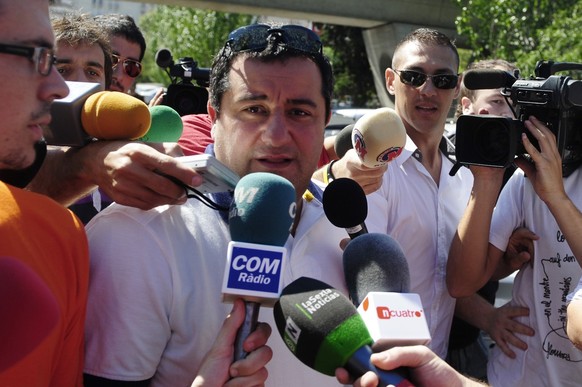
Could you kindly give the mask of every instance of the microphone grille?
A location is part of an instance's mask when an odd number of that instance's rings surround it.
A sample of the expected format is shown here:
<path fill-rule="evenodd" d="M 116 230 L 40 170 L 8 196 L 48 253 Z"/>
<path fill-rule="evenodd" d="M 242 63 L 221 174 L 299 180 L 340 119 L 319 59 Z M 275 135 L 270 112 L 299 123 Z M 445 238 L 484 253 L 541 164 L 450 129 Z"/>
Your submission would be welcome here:
<path fill-rule="evenodd" d="M 339 178 L 334 180 L 328 185 L 324 191 L 322 201 L 325 214 L 332 224 L 340 228 L 350 228 L 358 225 L 364 223 L 368 212 L 368 206 L 365 193 L 358 183 L 351 179 L 347 178 Z"/>

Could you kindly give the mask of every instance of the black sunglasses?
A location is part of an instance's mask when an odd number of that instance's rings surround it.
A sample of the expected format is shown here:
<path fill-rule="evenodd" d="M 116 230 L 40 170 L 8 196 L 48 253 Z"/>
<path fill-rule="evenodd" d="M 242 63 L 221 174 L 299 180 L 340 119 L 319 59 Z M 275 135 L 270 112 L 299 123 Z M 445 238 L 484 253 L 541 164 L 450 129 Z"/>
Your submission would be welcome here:
<path fill-rule="evenodd" d="M 227 47 L 234 52 L 252 51 L 259 52 L 264 50 L 268 45 L 270 41 L 277 40 L 280 44 L 298 51 L 304 52 L 310 54 L 322 54 L 322 43 L 317 35 L 311 30 L 302 26 L 296 25 L 286 25 L 279 27 L 274 27 L 263 24 L 254 24 L 247 26 L 241 27 L 231 32 L 225 45 Z"/>
<path fill-rule="evenodd" d="M 141 74 L 142 68 L 142 64 L 138 61 L 131 59 L 122 57 L 113 53 L 111 56 L 112 62 L 112 67 L 114 68 L 118 65 L 121 60 L 124 72 L 130 77 L 135 78 Z"/>
<path fill-rule="evenodd" d="M 18 45 L 0 44 L 0 53 L 2 53 L 26 57 L 34 63 L 36 71 L 43 76 L 47 76 L 50 74 L 53 65 L 56 61 L 53 50 L 46 47 L 34 47 Z"/>
<path fill-rule="evenodd" d="M 436 88 L 441 89 L 454 89 L 457 85 L 459 77 L 457 74 L 442 74 L 428 75 L 417 71 L 409 70 L 399 70 L 393 69 L 394 71 L 399 77 L 402 83 L 412 86 L 417 88 L 421 86 L 430 78 Z"/>

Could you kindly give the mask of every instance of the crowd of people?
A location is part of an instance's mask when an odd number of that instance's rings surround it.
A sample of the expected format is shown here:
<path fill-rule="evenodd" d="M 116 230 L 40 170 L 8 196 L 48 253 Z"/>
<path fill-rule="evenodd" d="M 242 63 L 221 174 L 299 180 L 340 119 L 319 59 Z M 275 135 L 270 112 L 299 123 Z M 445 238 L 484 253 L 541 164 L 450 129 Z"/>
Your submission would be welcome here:
<path fill-rule="evenodd" d="M 281 278 L 286 285 L 303 276 L 318 279 L 348 295 L 341 257 L 347 231 L 332 225 L 323 211 L 322 196 L 328 182 L 345 176 L 359 183 L 368 197 L 367 231 L 391 235 L 401 246 L 410 267 L 410 292 L 420 294 L 432 340 L 425 346 L 396 347 L 371 355 L 372 364 L 386 371 L 406 366 L 409 380 L 416 386 L 484 385 L 505 386 L 574 386 L 582 375 L 582 254 L 582 244 L 575 236 L 582 231 L 582 196 L 578 194 L 579 168 L 564 173 L 555 134 L 535 117 L 527 117 L 525 128 L 537 142 L 535 146 L 524 133 L 521 139 L 529 157 L 517 157 L 511 179 L 506 169 L 472 165 L 449 174 L 455 164 L 452 140 L 445 137 L 445 121 L 455 99 L 461 113 L 514 117 L 509 102 L 500 89 L 468 90 L 463 84 L 458 51 L 450 37 L 432 28 L 415 28 L 398 43 L 385 74 L 387 91 L 394 96 L 395 110 L 406 128 L 407 141 L 399 157 L 379 168 L 367 168 L 352 149 L 339 158 L 323 131 L 330 119 L 334 80 L 332 67 L 317 33 L 298 25 L 253 24 L 233 30 L 212 62 L 207 114 L 183 116 L 184 132 L 178 144 L 158 144 L 135 141 L 94 141 L 82 147 L 47 146 L 42 139 L 42 127 L 50 123 L 50 104 L 68 94 L 67 81 L 97 82 L 103 90 L 131 93 L 147 46 L 133 18 L 122 15 L 90 16 L 77 12 L 51 16 L 47 0 L 23 2 L 0 0 L 0 57 L 4 102 L 0 110 L 0 257 L 25 264 L 47 286 L 58 307 L 58 321 L 28 352 L 12 358 L 10 348 L 0 348 L 0 386 L 336 386 L 340 384 L 378 386 L 376 374 L 353 375 L 338 367 L 334 377 L 316 372 L 295 358 L 279 335 L 270 333 L 275 325 L 272 308 L 261 308 L 258 326 L 242 343 L 247 356 L 233 361 L 235 337 L 246 317 L 243 300 L 222 303 L 222 283 L 230 235 L 227 215 L 194 198 L 188 198 L 184 187 L 199 187 L 203 178 L 174 156 L 207 152 L 241 177 L 256 172 L 269 172 L 286 178 L 295 188 L 296 215 L 285 246 L 289 259 Z M 517 270 L 511 303 L 498 308 L 493 306 L 497 280 Z M 28 337 L 0 300 L 3 323 L 14 337 Z M 512 64 L 499 59 L 473 63 L 468 68 L 516 69 Z M 212 200 L 228 206 L 233 193 L 207 194 Z M 492 350 L 484 346 L 482 330 L 496 343 Z M 164 103 L 161 92 L 153 103 Z"/>

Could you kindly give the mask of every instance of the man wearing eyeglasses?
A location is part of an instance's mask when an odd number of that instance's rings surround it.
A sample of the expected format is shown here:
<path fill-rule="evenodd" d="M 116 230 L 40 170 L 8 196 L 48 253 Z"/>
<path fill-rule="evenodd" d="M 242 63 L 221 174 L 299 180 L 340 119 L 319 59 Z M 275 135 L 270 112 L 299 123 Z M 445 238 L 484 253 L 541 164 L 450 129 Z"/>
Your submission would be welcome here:
<path fill-rule="evenodd" d="M 369 211 L 366 223 L 369 231 L 387 233 L 399 242 L 408 260 L 411 278 L 410 291 L 420 295 L 431 336 L 430 348 L 443 359 L 446 355 L 449 334 L 456 301 L 448 293 L 445 281 L 446 264 L 449 246 L 468 199 L 472 182 L 470 171 L 461 169 L 455 176 L 448 175 L 453 163 L 441 149 L 446 145 L 443 138 L 446 119 L 453 100 L 457 97 L 461 83 L 458 73 L 459 59 L 456 47 L 447 36 L 433 29 L 420 28 L 407 35 L 395 48 L 391 67 L 385 71 L 387 89 L 395 98 L 395 110 L 403 121 L 407 134 L 407 140 L 401 155 L 389 163 L 380 188 L 368 196 Z"/>
<path fill-rule="evenodd" d="M 89 261 L 86 237 L 81 223 L 72 213 L 46 197 L 20 189 L 0 180 L 0 255 L 18 260 L 34 271 L 51 292 L 58 305 L 59 320 L 46 336 L 38 338 L 35 346 L 31 345 L 31 351 L 12 366 L 0 372 L 0 386 L 82 386 L 85 311 L 87 298 Z M 50 106 L 53 100 L 64 97 L 69 93 L 66 84 L 53 65 L 55 59 L 53 53 L 54 38 L 48 15 L 48 2 L 44 0 L 18 1 L 0 0 L 0 78 L 2 101 L 0 108 L 0 171 L 14 171 L 29 167 L 36 158 L 35 145 L 42 137 L 42 127 L 50 122 Z M 10 320 L 22 313 L 2 309 L 0 313 L 4 323 L 12 324 L 14 335 L 21 335 L 23 344 L 38 332 L 23 331 L 22 326 L 43 325 L 43 316 L 30 309 L 31 319 L 21 322 Z M 8 355 L 13 349 L 0 342 L 0 351 Z M 21 300 L 16 300 L 21 311 L 32 308 Z M 13 297 L 9 294 L 0 294 L 0 298 Z"/>
<path fill-rule="evenodd" d="M 114 204 L 96 216 L 87 227 L 91 249 L 92 279 L 88 312 L 86 364 L 87 382 L 104 383 L 103 379 L 132 381 L 138 385 L 163 386 L 190 386 L 209 346 L 230 306 L 222 302 L 221 288 L 230 237 L 226 216 L 194 199 L 181 206 L 161 206 L 148 211 L 140 211 Z M 346 231 L 331 225 L 325 216 L 321 202 L 321 191 L 310 181 L 323 147 L 324 129 L 330 118 L 333 80 L 330 62 L 322 55 L 322 44 L 317 35 L 307 28 L 291 25 L 276 27 L 258 24 L 236 29 L 215 58 L 211 71 L 208 110 L 211 119 L 214 145 L 207 150 L 241 177 L 253 172 L 272 172 L 291 181 L 297 193 L 297 214 L 286 246 L 289 258 L 283 278 L 284 286 L 300 276 L 314 277 L 346 292 L 339 243 Z M 273 351 L 273 360 L 267 365 L 269 386 L 337 386 L 337 380 L 310 369 L 293 356 L 277 333 L 268 342 Z M 273 310 L 264 307 L 259 318 L 274 327 Z M 212 379 L 213 385 L 222 385 L 229 379 L 226 371 Z M 221 199 L 228 206 L 231 197 Z M 221 195 L 211 195 L 216 202 Z"/>

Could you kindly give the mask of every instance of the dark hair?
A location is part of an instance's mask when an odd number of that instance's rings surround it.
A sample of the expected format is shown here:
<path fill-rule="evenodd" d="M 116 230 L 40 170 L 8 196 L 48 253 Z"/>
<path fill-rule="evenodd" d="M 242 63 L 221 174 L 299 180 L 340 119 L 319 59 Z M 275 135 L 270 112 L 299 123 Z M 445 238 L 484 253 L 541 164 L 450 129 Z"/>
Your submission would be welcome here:
<path fill-rule="evenodd" d="M 513 73 L 513 71 L 518 69 L 514 64 L 502 59 L 486 59 L 470 63 L 465 70 L 480 69 L 499 69 Z M 461 98 L 465 97 L 469 98 L 473 103 L 475 96 L 475 90 L 471 90 L 466 88 L 463 81 L 461 85 L 460 92 L 458 99 L 459 102 L 455 114 L 455 118 L 461 115 L 463 111 L 463 107 L 461 103 Z"/>
<path fill-rule="evenodd" d="M 104 15 L 96 15 L 94 18 L 97 23 L 102 27 L 109 36 L 119 36 L 124 38 L 131 42 L 139 45 L 141 50 L 139 61 L 141 62 L 145 54 L 146 48 L 146 42 L 144 36 L 132 17 L 128 15 L 116 14 L 108 14 Z"/>
<path fill-rule="evenodd" d="M 459 62 L 459 56 L 457 48 L 453 41 L 446 35 L 437 30 L 426 28 L 418 28 L 407 35 L 398 43 L 394 51 L 393 59 L 396 58 L 396 54 L 403 45 L 410 43 L 418 43 L 430 46 L 441 46 L 450 48 L 455 55 L 457 68 L 458 70 Z M 396 65 L 393 60 L 393 67 Z"/>
<path fill-rule="evenodd" d="M 61 15 L 51 15 L 51 22 L 57 44 L 64 43 L 73 47 L 81 45 L 86 45 L 91 46 L 97 44 L 102 49 L 104 56 L 105 89 L 108 89 L 112 79 L 113 72 L 111 58 L 111 49 L 107 35 L 105 35 L 100 27 L 93 19 L 90 15 L 77 12 L 67 12 Z"/>
<path fill-rule="evenodd" d="M 320 53 L 315 54 L 311 53 L 302 52 L 286 46 L 275 39 L 269 42 L 267 46 L 264 50 L 259 52 L 249 51 L 240 52 L 234 51 L 225 45 L 214 58 L 211 70 L 209 87 L 210 101 L 212 107 L 220 114 L 220 110 L 222 97 L 230 86 L 228 78 L 232 64 L 236 58 L 242 55 L 260 60 L 262 62 L 284 61 L 290 58 L 301 57 L 307 58 L 313 61 L 319 68 L 322 78 L 322 88 L 321 92 L 326 104 L 326 118 L 331 112 L 331 105 L 334 83 L 333 71 L 330 63 L 327 57 Z"/>

